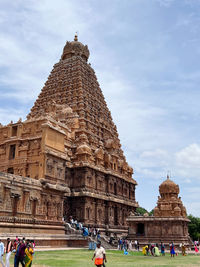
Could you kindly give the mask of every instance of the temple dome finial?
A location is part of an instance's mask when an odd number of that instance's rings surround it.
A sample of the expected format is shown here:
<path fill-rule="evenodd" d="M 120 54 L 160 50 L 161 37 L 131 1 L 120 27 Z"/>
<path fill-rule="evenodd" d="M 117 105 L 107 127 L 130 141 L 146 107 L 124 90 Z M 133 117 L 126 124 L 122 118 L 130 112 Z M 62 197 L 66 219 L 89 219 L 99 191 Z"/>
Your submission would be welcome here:
<path fill-rule="evenodd" d="M 74 38 L 74 41 L 78 41 L 78 35 L 76 31 Z"/>
<path fill-rule="evenodd" d="M 63 50 L 63 55 L 62 53 L 61 59 L 64 60 L 70 58 L 74 56 L 78 56 L 85 60 L 87 62 L 90 53 L 89 52 L 87 45 L 83 45 L 82 43 L 78 41 L 78 38 L 77 31 L 74 38 L 74 41 L 68 42 L 70 41 L 67 41 L 65 46 Z"/>

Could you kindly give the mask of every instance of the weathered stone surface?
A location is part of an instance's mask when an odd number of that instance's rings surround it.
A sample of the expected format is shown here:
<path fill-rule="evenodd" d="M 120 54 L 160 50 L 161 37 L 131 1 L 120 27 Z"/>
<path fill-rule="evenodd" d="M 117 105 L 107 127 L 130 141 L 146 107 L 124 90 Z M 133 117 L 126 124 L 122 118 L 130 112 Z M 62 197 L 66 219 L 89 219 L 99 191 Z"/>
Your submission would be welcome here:
<path fill-rule="evenodd" d="M 138 239 L 141 244 L 156 243 L 164 242 L 167 246 L 172 240 L 177 246 L 181 243 L 186 243 L 184 244 L 189 245 L 191 241 L 188 232 L 188 225 L 189 219 L 187 218 L 186 211 L 185 207 L 183 205 L 180 197 L 178 197 L 179 191 L 179 186 L 167 177 L 167 178 L 159 187 L 160 197 L 159 195 L 157 205 L 154 210 L 154 216 L 136 216 L 132 212 L 127 219 L 129 227 L 129 239 Z"/>
<path fill-rule="evenodd" d="M 6 126 L 0 125 L 0 171 L 26 177 L 25 180 L 29 180 L 29 177 L 40 183 L 40 187 L 49 195 L 48 205 L 43 207 L 39 204 L 39 192 L 35 203 L 38 216 L 43 217 L 45 212 L 57 222 L 54 212 L 55 208 L 53 196 L 51 201 L 51 191 L 56 190 L 61 196 L 65 195 L 64 208 L 64 216 L 68 219 L 70 215 L 82 222 L 91 225 L 97 225 L 105 228 L 107 224 L 111 227 L 118 226 L 122 228 L 128 226 L 125 217 L 139 205 L 135 200 L 135 191 L 136 181 L 132 178 L 133 170 L 128 164 L 122 150 L 116 127 L 113 121 L 98 82 L 94 71 L 87 62 L 89 55 L 88 47 L 79 42 L 75 35 L 75 41 L 66 43 L 60 61 L 54 67 L 38 98 L 24 122 L 20 120 L 16 123 L 12 122 Z M 32 208 L 32 197 L 25 204 L 19 201 L 15 216 L 20 217 L 20 211 L 24 210 L 29 213 Z M 12 211 L 12 202 L 9 198 L 9 190 L 4 189 L 6 199 L 1 200 L 6 209 Z M 60 216 L 63 211 L 59 208 Z M 70 187 L 65 191 L 63 187 Z"/>
<path fill-rule="evenodd" d="M 69 188 L 60 185 L 58 189 L 55 185 L 46 187 L 47 184 L 35 179 L 14 175 L 12 174 L 0 173 L 0 189 L 1 193 L 0 206 L 0 233 L 26 232 L 29 233 L 44 233 L 49 234 L 53 232 L 59 234 L 64 234 L 63 213 L 63 199 L 66 192 L 69 193 Z"/>

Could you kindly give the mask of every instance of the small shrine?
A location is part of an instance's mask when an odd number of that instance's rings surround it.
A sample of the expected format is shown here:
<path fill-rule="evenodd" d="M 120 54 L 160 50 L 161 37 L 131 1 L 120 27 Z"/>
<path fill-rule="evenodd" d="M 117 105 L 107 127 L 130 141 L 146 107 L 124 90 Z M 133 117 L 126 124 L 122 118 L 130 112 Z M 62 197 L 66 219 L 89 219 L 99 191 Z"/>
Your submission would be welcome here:
<path fill-rule="evenodd" d="M 166 246 L 172 241 L 176 244 L 184 243 L 186 245 L 190 245 L 190 238 L 188 232 L 188 226 L 189 220 L 187 217 L 186 209 L 183 204 L 181 198 L 177 195 L 179 195 L 179 186 L 176 184 L 167 176 L 167 178 L 159 187 L 159 191 L 160 195 L 158 198 L 157 205 L 154 209 L 154 216 L 149 216 L 146 214 L 143 216 L 136 216 L 132 212 L 127 219 L 129 226 L 129 239 L 136 240 L 136 239 L 142 244 L 157 243 L 164 242 Z"/>

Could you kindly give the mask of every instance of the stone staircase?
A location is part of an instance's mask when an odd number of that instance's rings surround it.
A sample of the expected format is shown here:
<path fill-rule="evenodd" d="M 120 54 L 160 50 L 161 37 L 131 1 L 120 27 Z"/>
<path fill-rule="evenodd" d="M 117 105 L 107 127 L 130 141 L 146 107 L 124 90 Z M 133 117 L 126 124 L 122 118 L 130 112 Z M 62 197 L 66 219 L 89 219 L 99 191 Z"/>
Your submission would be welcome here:
<path fill-rule="evenodd" d="M 116 249 L 116 245 L 112 244 L 109 244 L 109 238 L 107 236 L 103 235 L 102 234 L 100 239 L 102 247 L 104 247 L 106 249 Z M 97 243 L 97 238 L 92 237 L 88 237 L 88 241 L 90 242 L 94 242 Z"/>
<path fill-rule="evenodd" d="M 30 233 L 25 231 L 10 233 L 0 233 L 0 238 L 5 244 L 8 237 L 13 241 L 14 241 L 16 237 L 17 235 L 19 239 L 24 237 L 27 239 L 34 240 L 36 244 L 37 247 L 79 247 L 84 248 L 88 247 L 88 239 L 84 237 L 83 238 L 82 231 L 78 231 L 71 227 L 70 224 L 65 224 L 65 234 L 44 234 L 41 230 L 41 233 Z"/>

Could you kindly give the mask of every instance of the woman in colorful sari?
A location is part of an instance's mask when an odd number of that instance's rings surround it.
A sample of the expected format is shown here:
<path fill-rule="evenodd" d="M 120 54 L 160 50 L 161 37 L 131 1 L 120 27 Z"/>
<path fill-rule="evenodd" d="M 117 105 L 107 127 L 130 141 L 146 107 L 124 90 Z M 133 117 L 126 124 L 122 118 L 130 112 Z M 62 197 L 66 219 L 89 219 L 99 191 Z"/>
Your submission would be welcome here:
<path fill-rule="evenodd" d="M 25 250 L 25 267 L 31 267 L 32 263 L 34 250 L 33 249 L 30 244 L 28 244 L 26 249 Z"/>
<path fill-rule="evenodd" d="M 148 246 L 147 245 L 143 247 L 142 250 L 143 255 L 145 255 L 146 257 L 147 253 Z"/>
<path fill-rule="evenodd" d="M 174 257 L 175 253 L 175 247 L 172 241 L 172 244 L 170 246 L 170 251 L 171 257 Z"/>
<path fill-rule="evenodd" d="M 195 245 L 195 252 L 198 253 L 199 251 L 197 247 L 197 245 Z"/>
<path fill-rule="evenodd" d="M 154 256 L 160 256 L 158 245 L 157 243 L 156 246 L 154 248 Z"/>

